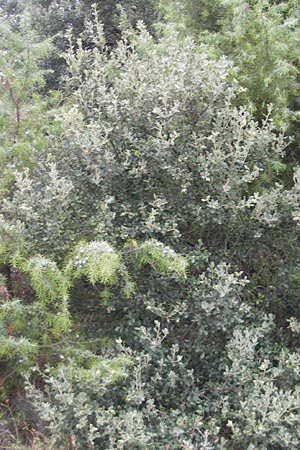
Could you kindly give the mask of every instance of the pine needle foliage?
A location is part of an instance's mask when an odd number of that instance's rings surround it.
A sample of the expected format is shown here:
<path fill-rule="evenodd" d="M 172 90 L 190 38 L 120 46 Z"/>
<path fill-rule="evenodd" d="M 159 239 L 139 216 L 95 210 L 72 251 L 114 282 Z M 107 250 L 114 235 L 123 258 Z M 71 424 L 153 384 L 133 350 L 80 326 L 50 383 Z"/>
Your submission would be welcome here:
<path fill-rule="evenodd" d="M 26 309 L 24 305 L 20 299 L 10 299 L 9 301 L 5 301 L 2 300 L 0 308 L 0 319 L 2 323 L 6 330 L 10 330 L 12 332 L 16 333 L 17 335 L 23 332 L 26 320 Z"/>
<path fill-rule="evenodd" d="M 25 273 L 29 274 L 32 286 L 34 289 L 39 300 L 46 303 L 56 301 L 54 300 L 67 298 L 68 294 L 69 284 L 67 279 L 59 269 L 55 262 L 40 255 L 35 256 L 23 261 L 19 266 Z"/>
<path fill-rule="evenodd" d="M 148 264 L 152 266 L 156 271 L 165 275 L 176 275 L 185 279 L 187 275 L 188 261 L 184 257 L 176 253 L 173 249 L 166 245 L 161 242 L 154 240 L 149 240 L 143 243 L 142 243 L 136 256 L 139 267 L 140 266 Z"/>
<path fill-rule="evenodd" d="M 9 17 L 2 8 L 3 2 L 0 4 L 0 45 L 1 49 L 0 56 L 0 94 L 1 98 L 0 107 L 0 163 L 1 167 L 0 180 L 0 188 L 6 188 L 12 181 L 15 170 L 34 163 L 34 156 L 47 144 L 44 133 L 46 120 L 48 114 L 46 106 L 48 102 L 42 99 L 39 91 L 43 88 L 47 71 L 41 68 L 43 62 L 53 50 L 51 38 L 43 39 L 33 29 L 32 23 L 33 19 L 27 7 L 19 17 Z"/>
<path fill-rule="evenodd" d="M 38 351 L 38 346 L 34 343 L 31 342 L 27 339 L 23 337 L 17 338 L 10 336 L 0 336 L 0 358 L 8 360 L 18 357 L 32 358 L 34 361 Z"/>
<path fill-rule="evenodd" d="M 110 284 L 110 285 L 116 283 L 117 273 L 121 263 L 121 257 L 108 243 L 99 241 L 94 241 L 87 243 L 81 243 L 77 245 L 71 255 L 71 257 L 66 265 L 65 272 L 71 279 L 77 279 L 85 275 L 87 278 L 93 285 L 97 283 Z"/>

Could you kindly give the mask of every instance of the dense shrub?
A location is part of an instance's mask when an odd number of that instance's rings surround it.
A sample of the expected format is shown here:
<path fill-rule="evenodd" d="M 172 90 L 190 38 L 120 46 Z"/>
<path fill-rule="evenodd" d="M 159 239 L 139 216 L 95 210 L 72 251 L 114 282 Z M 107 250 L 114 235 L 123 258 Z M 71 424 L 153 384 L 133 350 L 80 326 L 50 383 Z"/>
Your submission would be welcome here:
<path fill-rule="evenodd" d="M 255 0 L 247 2 L 243 0 L 219 0 L 215 2 L 188 0 L 181 2 L 170 2 L 166 0 L 162 0 L 163 10 L 166 17 L 170 17 L 183 27 L 186 33 L 191 34 L 199 41 L 200 46 L 208 46 L 215 56 L 226 55 L 234 62 L 234 72 L 239 82 L 245 89 L 239 98 L 239 102 L 246 104 L 251 108 L 258 120 L 262 120 L 270 103 L 274 104 L 272 115 L 278 130 L 283 128 L 292 134 L 297 136 L 297 147 L 299 142 L 298 124 L 299 118 L 299 55 L 297 51 L 299 39 L 299 24 L 300 12 L 298 2 L 292 1 Z M 296 146 L 290 148 L 290 152 L 298 162 L 298 152 Z"/>
<path fill-rule="evenodd" d="M 18 374 L 17 387 L 21 386 L 20 377 L 25 374 L 28 398 L 44 422 L 48 448 L 145 449 L 297 449 L 299 445 L 298 321 L 300 188 L 299 169 L 295 168 L 287 183 L 280 184 L 285 148 L 289 141 L 275 131 L 270 107 L 257 123 L 247 108 L 237 106 L 242 91 L 233 75 L 233 67 L 225 57 L 214 58 L 199 49 L 191 38 L 185 38 L 172 26 L 165 27 L 163 34 L 156 42 L 141 23 L 124 31 L 114 50 L 106 46 L 103 28 L 96 15 L 84 30 L 90 46 L 70 34 L 65 58 L 69 73 L 64 89 L 65 99 L 50 112 L 54 120 L 46 128 L 43 149 L 33 147 L 34 163 L 24 161 L 10 171 L 10 182 L 1 198 L 0 255 L 6 277 L 0 279 L 2 360 L 7 370 Z"/>

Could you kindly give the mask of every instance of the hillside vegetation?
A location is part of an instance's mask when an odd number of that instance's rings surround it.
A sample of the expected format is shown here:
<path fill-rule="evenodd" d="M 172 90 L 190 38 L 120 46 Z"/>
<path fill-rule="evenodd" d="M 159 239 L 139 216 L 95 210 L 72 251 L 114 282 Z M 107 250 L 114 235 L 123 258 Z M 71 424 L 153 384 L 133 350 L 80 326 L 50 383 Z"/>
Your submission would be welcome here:
<path fill-rule="evenodd" d="M 299 133 L 300 7 L 297 1 L 243 0 L 122 1 L 56 0 L 0 0 L 0 400 L 0 449 L 25 450 L 165 450 L 296 450 L 300 448 L 300 198 Z"/>

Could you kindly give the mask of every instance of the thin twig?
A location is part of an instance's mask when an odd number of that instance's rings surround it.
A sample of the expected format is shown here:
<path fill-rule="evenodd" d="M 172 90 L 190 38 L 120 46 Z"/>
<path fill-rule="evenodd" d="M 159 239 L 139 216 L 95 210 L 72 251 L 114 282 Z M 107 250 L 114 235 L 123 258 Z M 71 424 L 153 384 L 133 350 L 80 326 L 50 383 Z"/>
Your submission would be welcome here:
<path fill-rule="evenodd" d="M 15 142 L 17 137 L 19 133 L 20 126 L 21 120 L 21 110 L 20 99 L 16 97 L 12 86 L 11 83 L 7 77 L 6 77 L 4 85 L 8 89 L 10 97 L 15 107 L 16 113 L 16 118 L 17 126 L 15 132 L 13 136 L 13 141 Z"/>

